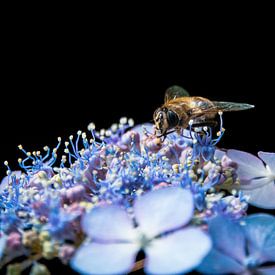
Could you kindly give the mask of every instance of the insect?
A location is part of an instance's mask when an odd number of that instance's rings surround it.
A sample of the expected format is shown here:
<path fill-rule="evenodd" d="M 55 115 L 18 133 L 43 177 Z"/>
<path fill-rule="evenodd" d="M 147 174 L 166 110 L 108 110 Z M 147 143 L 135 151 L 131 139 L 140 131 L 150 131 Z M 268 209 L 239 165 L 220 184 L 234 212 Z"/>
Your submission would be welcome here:
<path fill-rule="evenodd" d="M 186 90 L 178 86 L 172 86 L 165 91 L 165 101 L 163 105 L 155 111 L 153 117 L 156 130 L 160 135 L 159 137 L 165 137 L 176 130 L 179 134 L 182 129 L 186 129 L 192 122 L 192 128 L 199 127 L 213 127 L 217 125 L 217 121 L 214 119 L 219 112 L 224 112 L 239 111 L 254 108 L 254 106 L 249 104 L 243 103 L 226 102 L 210 101 L 209 99 L 201 97 L 190 97 Z"/>

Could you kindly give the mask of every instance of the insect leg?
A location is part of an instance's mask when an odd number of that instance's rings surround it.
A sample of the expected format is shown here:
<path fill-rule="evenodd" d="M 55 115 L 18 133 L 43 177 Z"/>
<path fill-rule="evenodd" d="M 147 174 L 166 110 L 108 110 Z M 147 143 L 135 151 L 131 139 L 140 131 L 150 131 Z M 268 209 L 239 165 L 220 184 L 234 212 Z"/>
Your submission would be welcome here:
<path fill-rule="evenodd" d="M 192 128 L 203 127 L 207 126 L 208 127 L 216 127 L 218 125 L 217 121 L 211 120 L 208 121 L 197 123 L 192 124 Z"/>
<path fill-rule="evenodd" d="M 177 130 L 171 130 L 171 131 L 163 133 L 162 135 L 156 137 L 158 137 L 159 138 L 164 137 L 164 139 L 165 139 L 167 135 L 172 133 L 176 131 Z M 163 139 L 163 141 L 164 141 L 164 140 Z"/>

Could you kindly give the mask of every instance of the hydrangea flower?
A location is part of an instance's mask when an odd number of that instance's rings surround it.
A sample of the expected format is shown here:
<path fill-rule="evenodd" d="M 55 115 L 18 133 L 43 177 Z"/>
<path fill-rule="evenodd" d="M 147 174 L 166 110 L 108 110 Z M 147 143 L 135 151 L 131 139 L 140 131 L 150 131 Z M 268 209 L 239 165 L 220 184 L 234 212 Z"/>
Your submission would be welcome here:
<path fill-rule="evenodd" d="M 259 152 L 258 154 L 259 158 L 249 153 L 244 152 L 236 150 L 228 150 L 227 156 L 238 165 L 237 173 L 240 179 L 241 183 L 239 187 L 248 198 L 248 202 L 251 204 L 261 208 L 275 209 L 275 153 Z"/>
<path fill-rule="evenodd" d="M 40 270 L 39 260 L 58 258 L 65 264 L 71 263 L 76 270 L 86 273 L 121 273 L 130 271 L 142 265 L 147 273 L 170 274 L 188 272 L 197 266 L 210 249 L 211 241 L 206 232 L 208 222 L 210 230 L 213 216 L 234 224 L 232 231 L 238 240 L 245 238 L 246 243 L 255 244 L 255 241 L 247 241 L 249 234 L 245 233 L 242 218 L 247 215 L 247 197 L 242 193 L 250 191 L 257 192 L 252 203 L 271 208 L 274 203 L 271 192 L 262 196 L 262 191 L 269 186 L 272 190 L 274 183 L 274 154 L 258 153 L 267 165 L 255 157 L 242 158 L 242 153 L 231 159 L 222 151 L 217 150 L 216 145 L 223 135 L 222 118 L 220 113 L 220 131 L 212 136 L 211 128 L 186 129 L 180 134 L 171 132 L 164 141 L 156 135 L 152 124 L 133 127 L 133 120 L 124 118 L 106 130 L 96 131 L 92 122 L 87 129 L 91 132 L 91 140 L 85 132 L 79 131 L 75 137 L 71 135 L 65 143 L 64 155 L 58 159 L 57 151 L 61 143 L 60 137 L 55 148 L 44 147 L 45 154 L 38 151 L 28 152 L 19 144 L 19 149 L 26 157 L 17 159 L 23 172 L 10 170 L 7 160 L 4 164 L 7 168 L 7 177 L 0 183 L 0 269 L 9 272 L 18 272 L 33 267 L 32 271 Z M 249 249 L 249 253 L 238 262 L 244 272 L 274 272 L 258 265 L 273 259 L 261 257 L 273 254 L 273 241 L 264 241 L 263 245 L 256 249 Z M 219 252 L 236 251 L 231 246 L 232 236 L 221 228 L 220 238 L 227 244 L 227 249 Z M 274 228 L 270 226 L 271 222 L 262 222 L 264 230 L 270 228 L 269 235 L 274 236 Z M 136 255 L 141 250 L 145 252 L 146 259 L 135 263 Z M 211 261 L 207 273 L 216 268 L 216 261 Z M 236 253 L 231 252 L 231 260 L 236 258 Z M 216 235 L 212 235 L 209 231 L 216 246 Z M 233 191 L 231 195 L 223 190 Z M 240 246 L 239 250 L 244 249 L 241 241 Z M 233 192 L 235 187 L 241 190 Z M 236 225 L 242 230 L 234 229 Z M 235 151 L 229 150 L 229 154 Z"/>
<path fill-rule="evenodd" d="M 208 236 L 200 229 L 193 226 L 186 226 L 192 217 L 194 207 L 191 192 L 177 187 L 168 187 L 148 193 L 136 200 L 133 207 L 133 219 L 131 219 L 125 211 L 118 206 L 113 205 L 101 208 L 96 208 L 84 217 L 82 225 L 85 232 L 92 240 L 83 243 L 76 253 L 71 262 L 72 267 L 81 273 L 90 274 L 123 274 L 129 272 L 133 268 L 136 256 L 139 250 L 144 250 L 146 255 L 144 267 L 146 272 L 156 274 L 171 274 L 187 272 L 197 266 L 208 252 L 211 247 L 211 242 Z M 133 226 L 136 221 L 137 227 Z"/>
<path fill-rule="evenodd" d="M 255 214 L 246 217 L 239 221 L 233 221 L 221 216 L 216 217 L 209 222 L 209 233 L 213 242 L 213 247 L 209 254 L 203 260 L 198 269 L 201 272 L 205 274 L 275 274 L 275 217 L 267 214 Z M 273 263 L 273 266 L 264 266 L 263 264 L 268 262 Z"/>

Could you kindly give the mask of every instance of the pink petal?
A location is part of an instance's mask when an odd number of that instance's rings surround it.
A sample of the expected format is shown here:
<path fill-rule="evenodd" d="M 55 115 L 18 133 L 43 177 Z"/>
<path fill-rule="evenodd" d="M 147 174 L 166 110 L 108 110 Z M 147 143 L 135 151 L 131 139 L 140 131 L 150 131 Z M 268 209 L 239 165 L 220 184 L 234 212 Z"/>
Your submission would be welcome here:
<path fill-rule="evenodd" d="M 193 214 L 194 205 L 193 204 L 193 198 L 191 193 L 189 190 L 185 190 L 179 187 L 169 187 L 157 190 L 156 190 L 146 194 L 137 200 L 134 205 L 134 211 L 137 222 L 141 230 L 148 238 L 156 236 L 161 233 L 177 228 L 186 224 L 191 218 Z"/>
<path fill-rule="evenodd" d="M 151 244 L 145 250 L 146 256 L 147 256 L 145 264 L 145 271 L 151 274 L 180 274 L 188 271 L 194 268 L 199 265 L 202 260 L 207 254 L 211 248 L 211 240 L 204 232 L 199 229 L 195 228 L 187 228 L 176 232 L 161 238 L 153 240 Z"/>
<path fill-rule="evenodd" d="M 85 215 L 82 221 L 82 226 L 85 233 L 92 238 L 99 240 L 112 241 L 130 241 L 136 239 L 136 231 L 134 228 L 133 223 L 127 213 L 123 209 L 116 205 L 109 205 L 104 207 L 98 207 L 94 209 L 89 213 Z"/>
<path fill-rule="evenodd" d="M 130 272 L 134 265 L 136 256 L 140 246 L 133 244 L 126 243 L 114 244 L 109 244 L 91 243 L 89 244 L 84 244 L 79 248 L 74 256 L 71 261 L 72 268 L 79 272 L 83 274 L 123 274 Z"/>

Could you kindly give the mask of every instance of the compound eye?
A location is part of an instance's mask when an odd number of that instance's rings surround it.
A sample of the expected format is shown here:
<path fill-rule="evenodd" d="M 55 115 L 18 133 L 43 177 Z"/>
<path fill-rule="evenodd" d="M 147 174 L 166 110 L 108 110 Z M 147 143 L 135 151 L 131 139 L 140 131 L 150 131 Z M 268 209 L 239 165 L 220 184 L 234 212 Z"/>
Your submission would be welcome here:
<path fill-rule="evenodd" d="M 179 119 L 176 113 L 170 110 L 169 110 L 167 114 L 168 121 L 170 126 L 172 127 L 176 127 L 178 125 L 179 121 Z"/>

